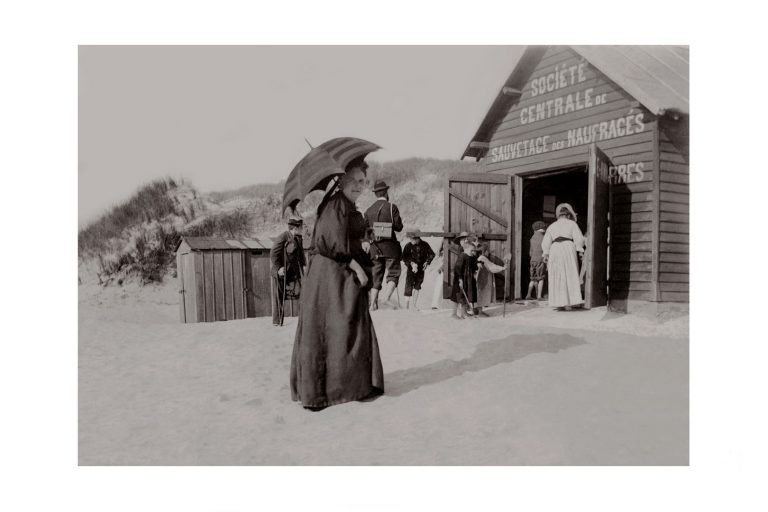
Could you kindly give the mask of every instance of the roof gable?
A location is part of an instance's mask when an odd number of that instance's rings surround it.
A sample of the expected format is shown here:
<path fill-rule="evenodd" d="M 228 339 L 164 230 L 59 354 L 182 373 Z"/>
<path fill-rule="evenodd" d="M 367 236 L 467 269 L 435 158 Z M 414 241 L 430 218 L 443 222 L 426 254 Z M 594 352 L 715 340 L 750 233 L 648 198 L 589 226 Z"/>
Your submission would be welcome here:
<path fill-rule="evenodd" d="M 569 46 L 572 50 L 589 62 L 592 66 L 625 91 L 655 115 L 662 115 L 669 112 L 688 114 L 688 89 L 689 79 L 688 48 L 669 46 Z M 485 155 L 494 132 L 509 111 L 520 99 L 520 94 L 549 47 L 545 46 L 529 46 L 502 87 L 472 139 L 467 146 L 462 156 L 480 158 Z"/>
<path fill-rule="evenodd" d="M 668 111 L 676 111 L 683 114 L 689 114 L 689 63 L 687 47 L 656 46 L 571 46 L 572 49 L 581 55 L 594 66 L 636 99 L 655 115 L 663 115 Z"/>

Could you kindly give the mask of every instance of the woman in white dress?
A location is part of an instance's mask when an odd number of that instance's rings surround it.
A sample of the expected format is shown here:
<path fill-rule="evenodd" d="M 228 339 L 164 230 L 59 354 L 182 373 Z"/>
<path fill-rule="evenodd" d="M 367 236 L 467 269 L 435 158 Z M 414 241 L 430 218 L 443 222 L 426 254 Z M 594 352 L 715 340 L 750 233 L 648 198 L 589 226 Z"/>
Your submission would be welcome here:
<path fill-rule="evenodd" d="M 582 257 L 584 249 L 584 237 L 576 222 L 576 215 L 571 206 L 565 202 L 556 207 L 557 220 L 548 227 L 542 241 L 543 258 L 547 265 L 548 277 L 548 306 L 570 310 L 572 306 L 584 304 L 580 288 L 579 267 L 578 260 Z"/>

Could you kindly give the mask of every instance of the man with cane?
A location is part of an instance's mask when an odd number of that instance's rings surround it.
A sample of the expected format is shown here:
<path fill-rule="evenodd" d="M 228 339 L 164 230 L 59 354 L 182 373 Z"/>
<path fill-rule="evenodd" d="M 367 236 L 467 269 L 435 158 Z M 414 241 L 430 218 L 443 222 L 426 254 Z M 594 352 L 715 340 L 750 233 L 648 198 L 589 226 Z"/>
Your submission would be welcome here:
<path fill-rule="evenodd" d="M 303 222 L 301 218 L 292 218 L 288 219 L 288 230 L 280 235 L 273 244 L 270 253 L 272 273 L 272 309 L 273 325 L 278 326 L 283 325 L 285 302 L 286 298 L 293 300 L 297 298 L 301 280 L 306 263 L 301 232 Z"/>

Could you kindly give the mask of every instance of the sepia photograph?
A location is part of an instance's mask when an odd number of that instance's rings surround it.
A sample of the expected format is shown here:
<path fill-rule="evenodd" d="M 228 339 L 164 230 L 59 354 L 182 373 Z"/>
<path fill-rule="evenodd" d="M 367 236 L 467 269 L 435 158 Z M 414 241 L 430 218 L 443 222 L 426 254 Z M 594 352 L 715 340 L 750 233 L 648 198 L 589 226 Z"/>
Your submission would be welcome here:
<path fill-rule="evenodd" d="M 689 466 L 689 263 L 689 47 L 684 45 L 480 45 L 466 46 L 82 45 L 77 48 L 77 221 L 77 464 L 83 466 Z"/>
<path fill-rule="evenodd" d="M 0 260 L 5 290 L 2 371 L 5 479 L 0 508 L 14 511 L 207 512 L 488 511 L 502 510 L 620 512 L 765 509 L 762 469 L 768 456 L 763 296 L 768 285 L 760 264 L 765 182 L 761 152 L 768 68 L 760 65 L 761 19 L 756 8 L 740 1 L 723 7 L 650 0 L 641 4 L 610 1 L 521 3 L 481 0 L 469 3 L 312 1 L 272 2 L 149 0 L 110 2 L 32 0 L 0 4 L 3 78 L 0 82 L 4 239 Z"/>

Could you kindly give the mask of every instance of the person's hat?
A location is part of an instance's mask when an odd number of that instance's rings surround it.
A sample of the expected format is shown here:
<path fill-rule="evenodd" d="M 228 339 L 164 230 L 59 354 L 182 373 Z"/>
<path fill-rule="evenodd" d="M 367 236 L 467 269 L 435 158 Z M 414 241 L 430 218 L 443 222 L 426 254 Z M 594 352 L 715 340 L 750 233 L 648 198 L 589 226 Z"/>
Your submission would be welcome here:
<path fill-rule="evenodd" d="M 390 189 L 389 188 L 389 186 L 382 180 L 377 180 L 374 184 L 373 191 L 376 192 L 386 190 Z"/>
<path fill-rule="evenodd" d="M 461 244 L 462 240 L 466 238 L 471 236 L 468 232 L 464 231 L 452 239 L 453 243 L 460 244 Z"/>
<path fill-rule="evenodd" d="M 303 219 L 299 218 L 292 217 L 288 219 L 288 224 L 289 226 L 298 227 L 303 225 Z"/>
<path fill-rule="evenodd" d="M 406 236 L 412 238 L 420 238 L 421 236 L 421 231 L 418 229 L 417 229 L 410 231 L 406 232 Z"/>
<path fill-rule="evenodd" d="M 544 230 L 547 228 L 547 224 L 544 222 L 539 220 L 533 223 L 533 230 L 536 231 L 540 230 Z"/>
<path fill-rule="evenodd" d="M 567 203 L 562 203 L 557 206 L 556 211 L 556 216 L 560 216 L 564 211 L 569 213 L 572 217 L 575 220 L 577 216 L 572 207 Z"/>

